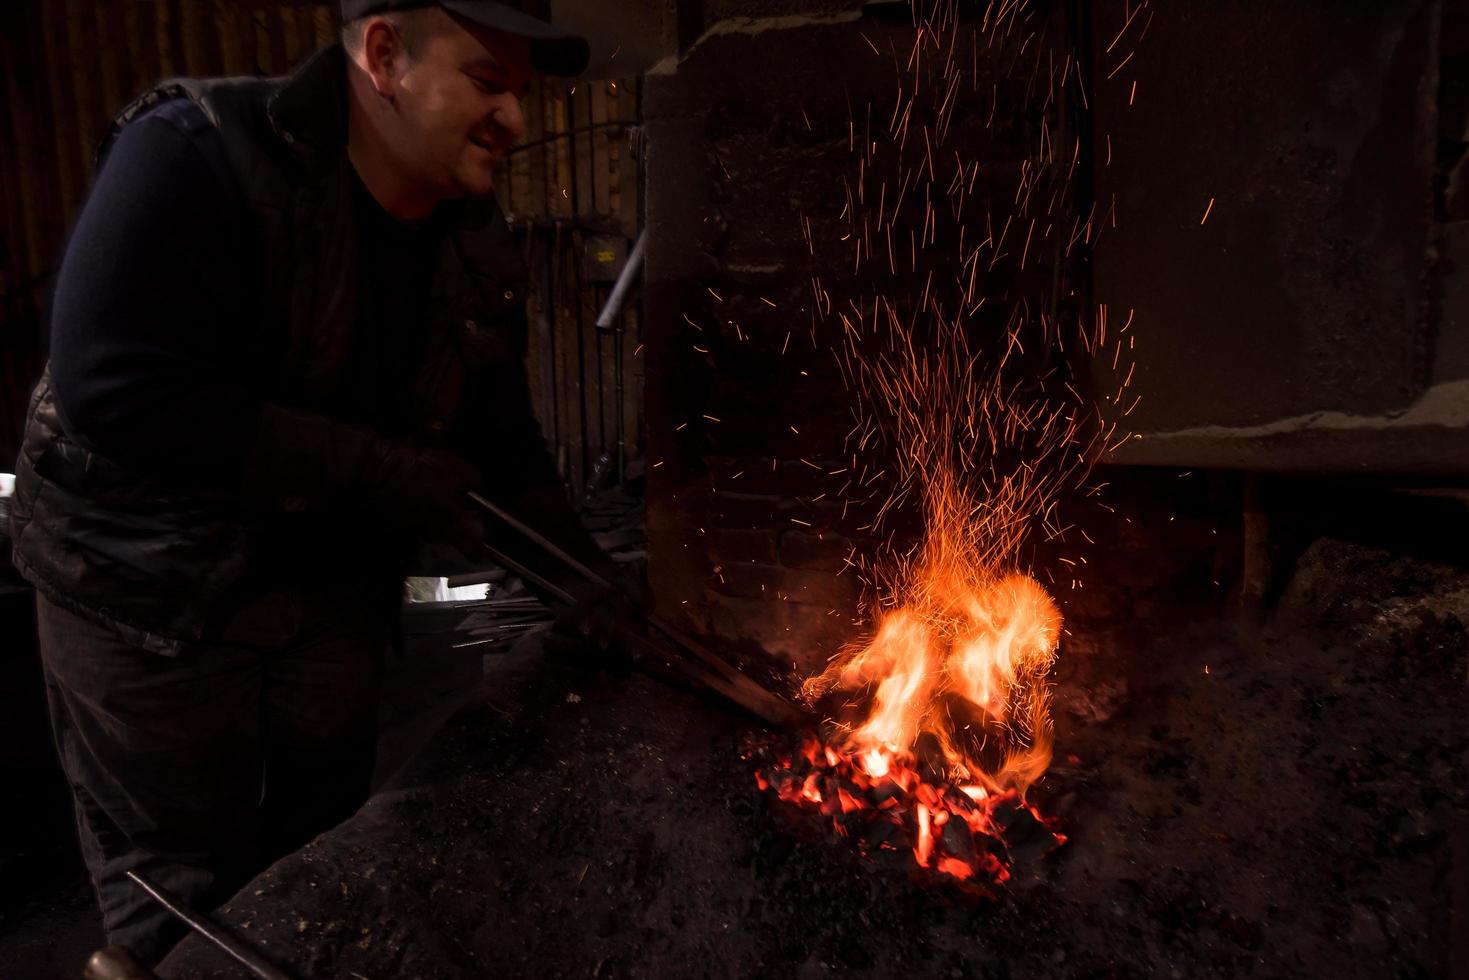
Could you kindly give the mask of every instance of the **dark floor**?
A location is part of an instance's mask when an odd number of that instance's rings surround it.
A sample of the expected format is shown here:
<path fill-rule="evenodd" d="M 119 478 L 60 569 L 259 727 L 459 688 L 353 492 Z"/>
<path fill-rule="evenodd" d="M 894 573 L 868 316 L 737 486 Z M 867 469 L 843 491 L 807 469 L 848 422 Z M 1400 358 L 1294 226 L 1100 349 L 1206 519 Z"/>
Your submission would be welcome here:
<path fill-rule="evenodd" d="M 218 913 L 224 922 L 305 977 L 874 977 L 1444 978 L 1469 973 L 1469 565 L 1459 524 L 1433 511 L 1394 531 L 1380 504 L 1340 503 L 1344 525 L 1386 529 L 1370 537 L 1316 531 L 1282 553 L 1270 618 L 1242 629 L 1223 593 L 1208 598 L 1219 561 L 1172 562 L 1156 535 L 1132 539 L 1143 513 L 1154 513 L 1164 535 L 1180 536 L 1187 512 L 1150 501 L 1117 540 L 1093 554 L 1115 588 L 1074 597 L 1056 680 L 1057 760 L 1034 798 L 1063 819 L 1070 843 L 1048 858 L 1023 863 L 998 903 L 978 901 L 932 875 L 860 858 L 820 820 L 773 810 L 741 756 L 748 724 L 710 700 L 641 678 L 590 674 L 523 651 L 484 658 L 484 687 L 355 819 L 271 868 Z M 42 759 L 14 755 L 35 742 L 12 727 L 45 723 L 23 682 L 28 658 L 6 657 L 4 776 L 26 805 L 0 810 L 7 849 L 0 859 L 0 977 L 74 976 L 80 957 L 99 940 L 75 857 L 65 799 Z M 429 732 L 482 671 L 477 647 L 455 651 L 441 639 L 460 614 L 425 612 L 412 645 L 439 653 L 403 665 L 398 748 L 384 747 L 385 770 Z M 235 977 L 211 951 L 190 940 L 167 965 L 173 978 Z M 1150 568 L 1173 590 L 1147 594 L 1122 579 L 1120 568 Z"/>
<path fill-rule="evenodd" d="M 758 793 L 741 751 L 746 722 L 714 704 L 640 678 L 597 677 L 527 655 L 495 660 L 483 704 L 457 715 L 401 778 L 346 825 L 272 867 L 220 911 L 224 921 L 304 977 L 893 977 L 1428 978 L 1453 976 L 1456 938 L 1469 934 L 1466 902 L 1466 643 L 1469 571 L 1327 538 L 1306 550 L 1266 628 L 1241 636 L 1234 619 L 1152 616 L 1105 637 L 1075 635 L 1057 680 L 1058 762 L 1035 798 L 1064 817 L 1071 842 L 1049 858 L 1022 865 L 999 903 L 975 900 L 938 876 L 862 860 L 820 820 L 791 822 Z M 190 939 L 166 964 L 179 979 L 232 976 L 215 952 Z"/>

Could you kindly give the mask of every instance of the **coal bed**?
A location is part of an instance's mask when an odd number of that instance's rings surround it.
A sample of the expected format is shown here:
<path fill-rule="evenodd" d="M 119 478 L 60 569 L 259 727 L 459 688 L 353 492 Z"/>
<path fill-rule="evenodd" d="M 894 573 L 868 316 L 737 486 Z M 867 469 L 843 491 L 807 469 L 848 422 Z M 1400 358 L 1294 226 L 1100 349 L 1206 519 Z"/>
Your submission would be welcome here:
<path fill-rule="evenodd" d="M 750 725 L 715 702 L 638 675 L 591 675 L 524 649 L 488 658 L 483 699 L 451 722 L 399 779 L 351 820 L 264 872 L 216 916 L 300 977 L 892 977 L 1437 977 L 1448 971 L 1465 860 L 1465 636 L 1469 574 L 1451 566 L 1325 538 L 1306 550 L 1269 622 L 1242 638 L 1235 621 L 1179 606 L 1123 645 L 1076 628 L 1059 662 L 1056 764 L 1030 794 L 1040 810 L 1059 819 L 1068 843 L 1048 853 L 1015 855 L 1012 877 L 988 899 L 902 855 L 865 857 L 822 816 L 774 807 L 757 786 L 748 750 Z M 191 937 L 162 966 L 163 975 L 190 980 L 238 975 L 219 952 Z"/>

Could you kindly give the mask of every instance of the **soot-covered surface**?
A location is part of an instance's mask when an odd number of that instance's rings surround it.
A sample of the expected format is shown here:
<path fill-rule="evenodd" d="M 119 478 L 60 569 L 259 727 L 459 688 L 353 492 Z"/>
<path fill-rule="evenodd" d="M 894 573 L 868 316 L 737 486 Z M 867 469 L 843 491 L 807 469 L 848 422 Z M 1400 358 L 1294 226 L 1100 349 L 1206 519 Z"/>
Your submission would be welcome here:
<path fill-rule="evenodd" d="M 1453 937 L 1465 931 L 1461 878 L 1465 860 L 1465 636 L 1469 575 L 1327 540 L 1308 551 L 1277 614 L 1260 637 L 1240 642 L 1229 623 L 1163 624 L 1133 650 L 1093 649 L 1064 660 L 1058 683 L 1058 763 L 1036 795 L 1046 809 L 1064 812 L 1071 843 L 1046 859 L 1021 867 L 999 903 L 976 900 L 901 861 L 874 867 L 813 821 L 790 823 L 767 808 L 740 753 L 746 724 L 723 708 L 640 677 L 596 678 L 525 652 L 492 660 L 483 703 L 456 717 L 398 782 L 347 824 L 266 871 L 219 915 L 301 977 L 1039 977 L 1432 977 L 1450 975 Z M 189 939 L 162 968 L 177 979 L 237 976 L 217 953 Z"/>

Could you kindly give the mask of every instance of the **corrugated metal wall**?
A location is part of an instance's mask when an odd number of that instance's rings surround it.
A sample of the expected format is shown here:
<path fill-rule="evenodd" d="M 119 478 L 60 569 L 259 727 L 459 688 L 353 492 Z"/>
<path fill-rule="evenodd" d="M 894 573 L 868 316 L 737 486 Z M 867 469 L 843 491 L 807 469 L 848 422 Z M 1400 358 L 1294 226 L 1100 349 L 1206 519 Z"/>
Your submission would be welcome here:
<path fill-rule="evenodd" d="M 6 0 L 0 7 L 0 332 L 0 470 L 14 453 L 25 397 L 40 367 L 45 299 L 67 234 L 91 180 L 94 149 L 109 119 L 126 101 L 159 79 L 175 75 L 281 74 L 337 35 L 336 4 L 263 0 Z M 585 235 L 592 232 L 632 239 L 639 229 L 638 165 L 628 146 L 638 112 L 637 81 L 633 79 L 569 85 L 558 81 L 538 84 L 526 103 L 529 131 L 499 183 L 501 198 L 522 236 L 536 283 L 532 303 L 532 380 L 539 413 L 569 480 L 579 487 L 591 463 L 606 449 L 615 457 L 620 437 L 632 458 L 640 453 L 641 376 L 635 316 L 624 319 L 625 331 L 599 338 L 592 325 L 607 286 L 586 281 L 582 256 Z M 618 343 L 624 348 L 622 385 L 614 372 Z M 619 390 L 625 427 L 616 429 Z"/>

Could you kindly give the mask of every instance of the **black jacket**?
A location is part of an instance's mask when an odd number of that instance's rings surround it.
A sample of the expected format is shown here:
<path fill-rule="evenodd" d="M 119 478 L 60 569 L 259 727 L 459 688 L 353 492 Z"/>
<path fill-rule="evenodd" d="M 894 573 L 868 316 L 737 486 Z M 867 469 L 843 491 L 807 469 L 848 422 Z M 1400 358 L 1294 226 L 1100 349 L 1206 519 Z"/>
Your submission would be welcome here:
<path fill-rule="evenodd" d="M 352 170 L 346 154 L 346 65 L 339 46 L 320 52 L 288 79 L 177 80 L 160 84 L 120 113 L 103 147 L 102 157 L 122 128 L 161 101 L 189 98 L 202 109 L 215 131 L 200 135 L 201 148 L 237 189 L 265 270 L 238 350 L 260 411 L 249 487 L 195 486 L 120 464 L 64 424 L 47 372 L 31 402 L 12 511 L 15 565 L 51 601 L 116 629 L 133 643 L 171 654 L 207 637 L 213 611 L 251 566 L 263 540 L 280 521 L 352 507 L 332 469 L 352 446 L 374 434 L 313 410 L 340 372 L 357 316 L 358 236 Z M 553 535 L 586 556 L 591 544 L 569 513 L 531 411 L 525 376 L 524 269 L 508 228 L 492 197 L 447 205 L 447 226 L 433 263 L 428 331 L 409 400 L 412 440 L 461 454 L 485 469 L 490 493 L 505 501 L 534 500 L 541 526 L 558 525 Z"/>

